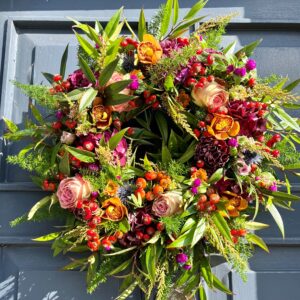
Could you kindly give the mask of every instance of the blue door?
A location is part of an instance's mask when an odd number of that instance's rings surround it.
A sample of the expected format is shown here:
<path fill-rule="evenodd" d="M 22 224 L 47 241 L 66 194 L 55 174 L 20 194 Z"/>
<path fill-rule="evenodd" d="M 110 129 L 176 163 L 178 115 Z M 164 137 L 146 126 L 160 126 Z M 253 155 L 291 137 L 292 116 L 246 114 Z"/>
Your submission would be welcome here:
<path fill-rule="evenodd" d="M 138 1 L 54 0 L 8 0 L 0 2 L 0 75 L 1 115 L 13 120 L 16 124 L 21 124 L 30 117 L 28 99 L 12 86 L 10 79 L 26 83 L 39 83 L 43 81 L 42 72 L 58 73 L 59 61 L 66 44 L 70 44 L 70 50 L 67 71 L 70 72 L 76 68 L 76 42 L 71 30 L 71 22 L 65 17 L 69 16 L 82 21 L 92 21 L 96 19 L 105 23 L 115 10 L 124 4 L 126 8 L 125 13 L 134 29 L 138 18 L 138 9 L 144 6 L 147 17 L 151 16 L 162 1 Z M 53 258 L 49 245 L 34 243 L 32 238 L 51 232 L 56 222 L 27 224 L 12 228 L 8 225 L 10 221 L 26 212 L 44 194 L 30 183 L 29 175 L 16 167 L 8 166 L 5 159 L 7 155 L 17 153 L 20 147 L 0 140 L 0 289 L 0 299 L 7 300 L 25 299 L 32 300 L 57 300 L 114 299 L 118 293 L 119 282 L 116 278 L 110 280 L 98 288 L 95 294 L 87 295 L 85 289 L 84 274 L 77 272 L 63 272 L 59 269 L 69 262 L 69 257 L 60 256 Z M 229 27 L 223 42 L 225 44 L 237 39 L 237 48 L 259 38 L 264 39 L 256 54 L 260 75 L 268 75 L 272 73 L 287 75 L 293 80 L 300 76 L 300 24 L 299 20 L 300 10 L 300 0 L 275 1 L 277 0 L 251 1 L 226 0 L 211 0 L 201 13 L 212 16 L 238 12 L 238 16 Z M 271 223 L 272 227 L 263 233 L 270 248 L 271 255 L 257 250 L 255 257 L 250 262 L 249 280 L 244 284 L 236 274 L 228 272 L 228 267 L 217 260 L 214 270 L 234 292 L 233 296 L 228 296 L 215 292 L 209 292 L 208 300 L 296 300 L 300 299 L 300 204 L 295 212 L 282 213 L 286 224 L 286 239 L 282 240 L 274 222 L 267 216 L 261 217 L 259 221 Z M 193 4 L 194 0 L 181 0 L 180 5 L 184 11 Z M 130 299 L 143 299 L 138 291 Z M 299 193 L 300 189 L 295 179 L 294 190 Z M 2 122 L 0 130 L 2 136 L 3 126 Z"/>

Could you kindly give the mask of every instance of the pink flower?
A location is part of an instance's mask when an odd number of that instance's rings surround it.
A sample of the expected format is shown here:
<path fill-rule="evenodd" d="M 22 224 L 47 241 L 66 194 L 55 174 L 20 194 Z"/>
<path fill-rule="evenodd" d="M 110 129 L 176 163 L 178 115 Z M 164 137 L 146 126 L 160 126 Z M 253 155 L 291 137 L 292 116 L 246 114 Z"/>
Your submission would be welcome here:
<path fill-rule="evenodd" d="M 72 87 L 76 89 L 76 88 L 87 87 L 92 85 L 85 76 L 82 70 L 80 69 L 78 69 L 68 76 L 68 80 L 71 82 L 72 86 Z"/>
<path fill-rule="evenodd" d="M 240 159 L 237 160 L 237 166 L 238 174 L 242 176 L 248 176 L 251 171 L 251 167 L 246 164 L 244 160 L 240 158 Z"/>
<path fill-rule="evenodd" d="M 66 131 L 63 131 L 61 136 L 60 140 L 62 143 L 70 145 L 71 144 L 75 141 L 76 135 Z"/>
<path fill-rule="evenodd" d="M 194 100 L 195 104 L 201 107 L 207 108 L 210 112 L 216 112 L 227 104 L 229 96 L 227 91 L 225 91 L 224 87 L 218 83 L 214 81 L 215 82 L 208 83 L 202 88 L 194 86 L 194 87 L 191 94 Z"/>
<path fill-rule="evenodd" d="M 90 196 L 91 192 L 91 187 L 89 182 L 84 180 L 79 176 L 75 176 L 77 177 L 71 177 L 63 179 L 60 183 L 58 188 L 57 195 L 58 198 L 60 203 L 60 206 L 65 209 L 72 209 L 76 207 L 77 201 L 81 200 Z"/>
<path fill-rule="evenodd" d="M 120 112 L 118 113 L 126 111 L 127 112 L 135 108 L 128 103 L 131 101 L 127 101 L 127 102 L 120 104 L 112 106 L 111 105 L 112 111 Z M 107 85 L 120 81 L 125 80 L 123 74 L 116 72 L 114 72 L 112 76 L 108 82 Z M 120 93 L 120 94 L 129 95 L 131 94 L 131 90 L 128 88 L 124 88 Z"/>
<path fill-rule="evenodd" d="M 183 199 L 181 194 L 177 192 L 173 191 L 169 192 L 167 192 L 157 197 L 153 204 L 152 209 L 153 214 L 159 217 L 161 217 L 170 216 L 180 212 L 182 209 L 181 204 L 182 206 Z"/>

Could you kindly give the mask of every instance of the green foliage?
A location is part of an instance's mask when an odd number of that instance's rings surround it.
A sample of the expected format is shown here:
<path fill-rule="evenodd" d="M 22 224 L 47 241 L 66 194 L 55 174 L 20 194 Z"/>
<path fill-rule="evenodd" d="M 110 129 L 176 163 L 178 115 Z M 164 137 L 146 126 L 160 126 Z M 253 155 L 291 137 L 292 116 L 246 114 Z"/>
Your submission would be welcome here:
<path fill-rule="evenodd" d="M 22 90 L 22 92 L 30 98 L 35 100 L 39 105 L 46 107 L 49 109 L 55 109 L 59 106 L 59 101 L 63 98 L 57 94 L 55 95 L 50 94 L 49 89 L 49 87 L 40 85 L 29 85 L 20 83 L 16 81 L 13 81 L 13 84 L 17 87 Z"/>
<path fill-rule="evenodd" d="M 113 233 L 119 230 L 119 223 L 108 220 L 102 223 L 101 224 L 104 229 L 106 233 Z"/>
<path fill-rule="evenodd" d="M 86 169 L 81 169 L 82 174 L 84 179 L 90 182 L 94 190 L 103 190 L 105 187 L 107 183 L 107 179 L 105 173 L 103 172 L 101 172 L 94 174 L 90 171 Z"/>
<path fill-rule="evenodd" d="M 278 158 L 279 162 L 283 165 L 289 165 L 299 163 L 300 159 L 300 152 L 299 152 L 290 144 L 284 140 L 276 144 L 276 150 L 277 148 L 280 152 L 280 157 Z"/>
<path fill-rule="evenodd" d="M 166 231 L 169 234 L 175 233 L 176 235 L 179 234 L 182 227 L 185 221 L 180 215 L 174 215 L 172 216 L 164 217 L 160 218 L 160 221 L 164 223 Z"/>
<path fill-rule="evenodd" d="M 189 167 L 186 165 L 175 160 L 171 160 L 169 163 L 165 164 L 162 165 L 162 169 L 165 169 L 168 175 L 172 178 L 176 178 L 179 176 L 183 176 L 187 175 L 189 171 Z"/>
<path fill-rule="evenodd" d="M 158 38 L 160 32 L 161 22 L 162 19 L 165 13 L 166 7 L 165 9 L 165 5 L 161 5 L 157 11 L 157 13 L 153 16 L 148 25 L 148 26 L 147 30 L 149 34 L 153 35 L 154 37 Z"/>

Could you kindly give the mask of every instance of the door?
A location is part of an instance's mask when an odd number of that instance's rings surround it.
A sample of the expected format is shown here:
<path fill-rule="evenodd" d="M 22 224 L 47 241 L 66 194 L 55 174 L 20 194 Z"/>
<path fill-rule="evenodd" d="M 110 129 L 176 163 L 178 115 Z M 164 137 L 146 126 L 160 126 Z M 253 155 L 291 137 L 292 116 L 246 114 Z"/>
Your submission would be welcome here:
<path fill-rule="evenodd" d="M 76 68 L 76 42 L 70 27 L 72 23 L 65 17 L 69 16 L 82 21 L 92 21 L 96 19 L 102 22 L 106 22 L 116 9 L 123 5 L 127 8 L 125 14 L 134 29 L 137 23 L 139 10 L 143 5 L 148 18 L 163 1 L 140 1 L 52 0 L 9 0 L 0 2 L 0 77 L 1 114 L 21 125 L 30 115 L 28 108 L 28 99 L 12 86 L 10 79 L 26 83 L 39 83 L 43 81 L 42 72 L 58 73 L 60 58 L 66 44 L 70 44 L 70 50 L 67 71 L 70 72 Z M 10 221 L 26 212 L 36 201 L 43 197 L 43 192 L 39 191 L 30 181 L 28 174 L 15 167 L 7 165 L 5 159 L 8 154 L 16 153 L 21 146 L 7 143 L 0 139 L 1 154 L 0 198 L 0 300 L 26 299 L 39 300 L 74 299 L 78 300 L 93 299 L 113 299 L 117 294 L 119 281 L 113 279 L 98 288 L 95 294 L 87 295 L 85 291 L 84 274 L 77 272 L 63 272 L 59 269 L 68 262 L 70 258 L 61 256 L 53 258 L 49 245 L 35 243 L 30 239 L 53 231 L 54 222 L 27 224 L 12 228 L 8 225 Z M 289 76 L 293 80 L 300 76 L 300 24 L 299 20 L 300 10 L 300 2 L 296 0 L 277 1 L 273 0 L 254 0 L 250 1 L 228 0 L 210 0 L 202 14 L 212 16 L 236 12 L 240 14 L 229 27 L 223 42 L 226 44 L 237 38 L 237 48 L 259 38 L 264 39 L 257 51 L 255 58 L 258 63 L 260 75 L 275 73 Z M 217 265 L 214 270 L 233 290 L 234 296 L 227 296 L 210 291 L 209 300 L 279 300 L 284 299 L 299 300 L 300 262 L 300 204 L 295 212 L 283 213 L 286 226 L 286 240 L 282 240 L 274 222 L 267 216 L 260 217 L 259 221 L 268 222 L 273 226 L 263 233 L 270 248 L 271 255 L 257 250 L 255 257 L 250 262 L 249 280 L 244 284 L 235 273 L 228 273 L 226 265 Z M 194 0 L 181 0 L 180 5 L 184 11 L 193 4 Z M 138 290 L 130 299 L 141 299 Z M 299 186 L 295 180 L 294 192 L 300 193 Z M 1 124 L 1 136 L 3 131 L 3 124 Z"/>

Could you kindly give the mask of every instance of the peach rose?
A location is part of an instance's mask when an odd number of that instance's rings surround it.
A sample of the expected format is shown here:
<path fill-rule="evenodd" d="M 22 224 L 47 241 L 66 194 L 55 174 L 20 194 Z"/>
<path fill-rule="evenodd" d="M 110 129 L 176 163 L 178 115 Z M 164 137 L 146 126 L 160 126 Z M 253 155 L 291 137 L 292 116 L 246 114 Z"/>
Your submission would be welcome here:
<path fill-rule="evenodd" d="M 240 126 L 238 122 L 233 120 L 233 118 L 227 115 L 215 114 L 214 113 L 214 117 L 212 121 L 211 122 L 211 126 L 207 125 L 207 131 L 217 139 L 220 140 L 224 140 L 237 135 L 238 134 L 240 130 Z"/>
<path fill-rule="evenodd" d="M 90 196 L 91 192 L 91 187 L 89 182 L 85 180 L 78 176 L 76 177 L 72 177 L 63 179 L 60 183 L 58 188 L 57 195 L 58 198 L 60 203 L 60 206 L 65 209 L 71 209 L 76 207 L 77 201 L 81 200 Z"/>
<path fill-rule="evenodd" d="M 229 93 L 225 90 L 223 86 L 218 83 L 214 81 L 209 83 L 209 82 L 202 88 L 194 86 L 194 87 L 191 94 L 195 104 L 201 107 L 205 107 L 206 108 L 211 112 L 216 112 L 226 105 L 228 101 L 229 97 Z"/>
<path fill-rule="evenodd" d="M 111 180 L 109 180 L 103 192 L 104 192 L 105 195 L 112 196 L 116 195 L 116 194 L 118 190 L 119 185 L 113 181 Z"/>
<path fill-rule="evenodd" d="M 144 34 L 143 39 L 143 40 L 138 46 L 137 50 L 138 54 L 138 58 L 141 63 L 148 64 L 156 64 L 157 62 L 162 56 L 163 51 L 158 41 L 152 35 L 148 34 Z"/>
<path fill-rule="evenodd" d="M 240 213 L 240 211 L 242 211 L 248 208 L 248 201 L 240 196 L 234 193 L 230 192 L 225 192 L 225 194 L 229 195 L 228 199 L 226 196 L 222 198 L 225 200 L 225 207 L 227 210 L 230 217 L 238 217 Z"/>
<path fill-rule="evenodd" d="M 94 105 L 92 109 L 92 117 L 94 122 L 96 123 L 96 127 L 99 129 L 105 130 L 106 129 L 110 126 L 112 122 L 111 109 L 102 105 Z"/>
<path fill-rule="evenodd" d="M 123 219 L 128 213 L 128 211 L 126 207 L 121 201 L 118 197 L 114 197 L 106 200 L 102 203 L 102 208 L 105 209 L 105 214 L 104 212 L 103 218 L 105 218 L 112 221 L 119 221 Z"/>
<path fill-rule="evenodd" d="M 181 194 L 177 192 L 173 191 L 169 192 L 167 192 L 157 197 L 152 206 L 152 211 L 156 216 L 161 217 L 169 216 L 173 215 L 182 211 L 182 207 L 183 199 Z"/>

